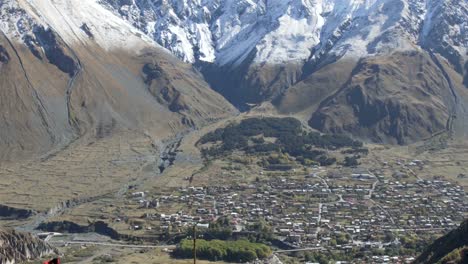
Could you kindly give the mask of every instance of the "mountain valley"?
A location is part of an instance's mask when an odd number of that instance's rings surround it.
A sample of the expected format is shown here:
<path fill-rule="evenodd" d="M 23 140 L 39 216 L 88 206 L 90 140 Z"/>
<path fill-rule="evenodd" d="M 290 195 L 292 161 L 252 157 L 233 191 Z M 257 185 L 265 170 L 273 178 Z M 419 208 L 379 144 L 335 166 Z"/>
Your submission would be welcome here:
<path fill-rule="evenodd" d="M 209 247 L 224 252 L 226 245 L 215 241 L 243 239 L 266 245 L 272 249 L 264 263 L 289 263 L 339 261 L 375 263 L 410 263 L 432 242 L 458 226 L 468 215 L 468 153 L 468 1 L 455 0 L 26 0 L 2 0 L 0 4 L 0 226 L 0 238 L 10 236 L 9 228 L 28 233 L 53 232 L 45 241 L 53 246 L 30 257 L 37 259 L 49 254 L 63 256 L 68 263 L 132 262 L 187 263 L 177 255 L 195 225 Z M 204 260 L 233 259 L 225 253 L 215 257 L 200 251 Z M 244 260 L 265 254 L 237 252 Z M 27 244 L 43 245 L 41 241 L 20 237 Z M 6 258 L 0 244 L 0 264 Z"/>

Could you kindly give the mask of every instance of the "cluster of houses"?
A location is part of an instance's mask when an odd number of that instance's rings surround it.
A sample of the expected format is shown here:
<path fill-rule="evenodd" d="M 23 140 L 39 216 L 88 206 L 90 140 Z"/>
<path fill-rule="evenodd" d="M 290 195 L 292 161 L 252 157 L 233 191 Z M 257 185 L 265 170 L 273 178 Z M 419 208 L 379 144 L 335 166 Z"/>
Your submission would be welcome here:
<path fill-rule="evenodd" d="M 367 172 L 354 173 L 343 177 L 320 177 L 318 172 L 298 178 L 272 177 L 266 180 L 258 180 L 249 184 L 241 184 L 230 186 L 191 187 L 174 189 L 171 193 L 159 194 L 152 194 L 149 200 L 146 193 L 132 193 L 133 199 L 137 200 L 141 208 L 154 210 L 152 214 L 146 214 L 148 221 L 161 232 L 180 232 L 194 225 L 201 229 L 209 228 L 211 224 L 221 217 L 228 217 L 233 232 L 248 232 L 247 227 L 262 220 L 270 225 L 273 235 L 292 247 L 303 248 L 321 248 L 343 250 L 350 250 L 354 248 L 384 248 L 389 245 L 399 244 L 398 239 L 388 240 L 385 235 L 389 232 L 429 231 L 442 232 L 453 228 L 468 215 L 468 202 L 463 188 L 444 180 L 405 182 L 394 180 L 386 180 Z"/>
<path fill-rule="evenodd" d="M 451 229 L 456 227 L 462 221 L 467 217 L 468 209 L 468 201 L 464 190 L 461 186 L 457 186 L 448 181 L 440 180 L 428 181 L 430 180 L 419 180 L 414 183 L 391 181 L 386 184 L 378 186 L 373 198 L 377 202 L 392 216 L 398 228 L 415 229 L 447 228 Z"/>

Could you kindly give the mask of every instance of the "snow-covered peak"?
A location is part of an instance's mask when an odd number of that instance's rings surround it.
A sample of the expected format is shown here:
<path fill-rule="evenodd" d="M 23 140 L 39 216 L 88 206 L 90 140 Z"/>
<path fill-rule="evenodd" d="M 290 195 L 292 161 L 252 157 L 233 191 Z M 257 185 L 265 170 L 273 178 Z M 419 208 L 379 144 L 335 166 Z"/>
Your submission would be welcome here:
<path fill-rule="evenodd" d="M 320 61 L 324 55 L 358 57 L 416 48 L 420 45 L 438 50 L 445 50 L 448 44 L 451 53 L 466 57 L 467 39 L 467 1 L 450 0 L 176 0 L 5 0 L 0 2 L 0 29 L 9 35 L 22 39 L 31 34 L 34 24 L 52 28 L 67 42 L 96 43 L 107 49 L 120 48 L 135 50 L 143 46 L 159 44 L 184 61 L 192 63 L 199 61 L 211 62 L 220 65 L 239 65 L 248 59 L 260 64 L 302 63 L 306 61 Z"/>
<path fill-rule="evenodd" d="M 460 69 L 462 67 L 455 61 L 461 59 L 466 61 L 466 59 L 468 52 L 468 1 L 450 0 L 446 0 L 442 1 L 438 0 L 427 0 L 425 3 L 425 13 L 424 22 L 422 28 L 420 41 L 423 46 L 434 50 L 444 55 L 456 66 Z"/>
<path fill-rule="evenodd" d="M 311 49 L 320 39 L 320 29 L 324 22 L 320 14 L 322 9 L 321 0 L 263 0 L 259 1 L 245 0 L 170 0 L 160 1 L 142 0 L 128 1 L 124 4 L 120 5 L 111 0 L 101 0 L 102 3 L 112 8 L 118 13 L 153 38 L 160 44 L 182 59 L 188 62 L 202 61 L 215 62 L 222 65 L 230 63 L 241 63 L 255 48 L 258 52 L 256 60 L 260 62 L 269 59 L 279 62 L 308 58 Z"/>
<path fill-rule="evenodd" d="M 95 0 L 5 0 L 0 3 L 0 16 L 2 19 L 0 23 L 0 30 L 17 41 L 26 41 L 34 36 L 34 29 L 39 26 L 52 29 L 55 32 L 69 45 L 80 43 L 86 45 L 95 43 L 107 50 L 114 49 L 130 49 L 137 50 L 149 45 L 157 45 L 151 38 L 147 36 L 128 22 L 100 4 Z"/>
<path fill-rule="evenodd" d="M 139 0 L 125 1 L 99 0 L 105 5 L 137 27 L 180 58 L 188 62 L 204 61 L 213 62 L 219 65 L 238 64 L 242 62 L 255 52 L 254 62 L 279 64 L 294 61 L 301 61 L 320 56 L 325 53 L 358 57 L 398 50 L 412 49 L 419 41 L 421 27 L 427 32 L 431 26 L 423 22 L 430 17 L 426 15 L 431 4 L 446 5 L 451 0 L 265 0 Z M 466 4 L 453 4 L 465 7 Z"/>

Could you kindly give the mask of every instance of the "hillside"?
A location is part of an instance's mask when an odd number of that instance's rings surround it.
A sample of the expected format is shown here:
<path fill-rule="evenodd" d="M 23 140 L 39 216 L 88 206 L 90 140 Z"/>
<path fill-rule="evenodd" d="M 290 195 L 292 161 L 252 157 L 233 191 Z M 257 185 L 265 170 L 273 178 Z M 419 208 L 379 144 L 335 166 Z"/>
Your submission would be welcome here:
<path fill-rule="evenodd" d="M 437 132 L 449 129 L 447 121 L 459 111 L 457 97 L 457 92 L 445 78 L 442 72 L 427 54 L 416 52 L 403 52 L 383 57 L 377 57 L 361 60 L 353 70 L 353 73 L 344 85 L 334 94 L 322 102 L 308 123 L 313 127 L 323 131 L 338 133 L 343 133 L 347 132 L 359 137 L 379 142 L 398 144 L 406 144 L 429 137 Z"/>
<path fill-rule="evenodd" d="M 422 263 L 467 263 L 468 257 L 468 220 L 465 220 L 458 228 L 452 231 L 446 235 L 438 239 L 431 245 L 416 259 L 415 264 Z M 454 262 L 449 262 L 453 256 L 453 259 L 459 259 Z M 457 254 L 460 256 L 455 256 Z"/>
<path fill-rule="evenodd" d="M 0 44 L 0 76 L 1 92 L 0 159 L 6 160 L 41 155 L 55 149 L 64 147 L 78 138 L 86 136 L 100 138 L 108 136 L 119 130 L 132 130 L 159 140 L 232 114 L 236 111 L 228 102 L 210 88 L 199 73 L 189 64 L 182 63 L 136 29 L 92 0 L 63 2 L 47 1 L 1 1 L 0 6 L 1 27 Z"/>

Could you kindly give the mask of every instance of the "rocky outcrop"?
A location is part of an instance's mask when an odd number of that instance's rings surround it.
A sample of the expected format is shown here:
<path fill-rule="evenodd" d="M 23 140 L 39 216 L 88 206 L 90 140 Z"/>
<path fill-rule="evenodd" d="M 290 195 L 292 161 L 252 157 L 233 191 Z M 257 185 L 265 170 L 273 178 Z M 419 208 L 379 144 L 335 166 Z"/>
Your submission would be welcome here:
<path fill-rule="evenodd" d="M 38 226 L 38 229 L 50 232 L 54 232 L 77 233 L 85 233 L 94 232 L 99 234 L 104 235 L 117 240 L 125 238 L 117 232 L 111 228 L 105 223 L 101 221 L 98 221 L 87 226 L 83 226 L 70 221 L 60 221 L 58 222 L 51 222 L 43 223 Z"/>
<path fill-rule="evenodd" d="M 43 58 L 42 54 L 40 50 L 41 49 L 40 44 L 32 35 L 26 35 L 24 38 L 24 44 L 27 46 L 30 51 L 37 59 L 42 60 Z"/>
<path fill-rule="evenodd" d="M 34 213 L 32 210 L 15 208 L 3 205 L 0 205 L 0 220 L 1 218 L 8 219 L 25 219 L 31 217 Z"/>
<path fill-rule="evenodd" d="M 144 74 L 144 79 L 146 84 L 151 85 L 152 82 L 163 76 L 163 70 L 159 65 L 152 63 L 148 63 L 144 65 L 142 70 Z"/>
<path fill-rule="evenodd" d="M 179 113 L 190 108 L 184 99 L 184 97 L 171 83 L 166 74 L 160 66 L 156 64 L 144 64 L 143 70 L 145 82 L 148 86 L 151 93 L 161 104 L 167 105 L 170 111 Z"/>
<path fill-rule="evenodd" d="M 153 237 L 142 237 L 125 234 L 121 234 L 111 227 L 108 223 L 101 221 L 96 221 L 87 225 L 82 225 L 69 221 L 54 221 L 50 222 L 43 223 L 38 226 L 38 229 L 49 232 L 72 233 L 88 233 L 93 232 L 105 236 L 109 237 L 115 240 L 138 241 L 145 241 L 154 242 L 155 238 Z"/>
<path fill-rule="evenodd" d="M 92 31 L 89 26 L 85 23 L 84 23 L 80 26 L 80 30 L 81 29 L 85 32 L 88 37 L 92 39 L 94 38 L 94 33 L 93 35 Z"/>
<path fill-rule="evenodd" d="M 35 37 L 37 41 L 43 49 L 47 58 L 51 64 L 55 65 L 59 69 L 63 72 L 68 74 L 71 77 L 75 75 L 78 70 L 78 66 L 76 62 L 70 56 L 66 54 L 64 49 L 64 45 L 59 42 L 56 35 L 50 28 L 46 29 L 41 26 L 36 26 L 34 30 Z"/>
<path fill-rule="evenodd" d="M 22 263 L 26 261 L 33 260 L 40 258 L 47 255 L 56 254 L 57 250 L 50 246 L 46 243 L 39 239 L 29 234 L 17 232 L 18 231 L 10 230 L 0 229 L 0 263 L 11 264 L 18 263 Z"/>

